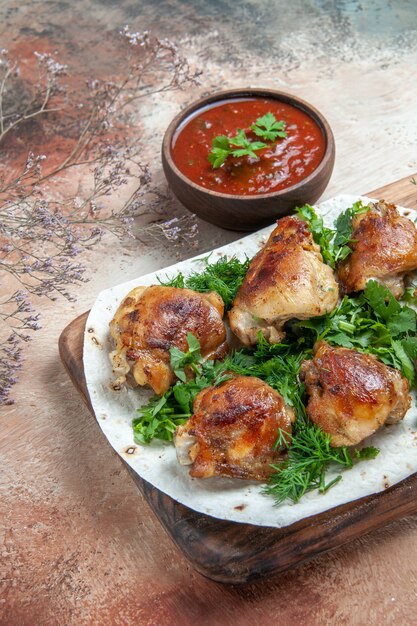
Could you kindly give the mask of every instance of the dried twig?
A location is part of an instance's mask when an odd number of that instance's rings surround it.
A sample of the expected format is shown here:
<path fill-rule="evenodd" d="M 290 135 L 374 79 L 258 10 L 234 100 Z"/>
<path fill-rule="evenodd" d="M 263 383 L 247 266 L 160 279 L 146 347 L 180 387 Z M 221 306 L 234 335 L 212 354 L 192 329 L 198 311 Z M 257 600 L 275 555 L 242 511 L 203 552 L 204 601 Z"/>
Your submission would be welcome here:
<path fill-rule="evenodd" d="M 0 335 L 7 338 L 0 345 L 0 404 L 9 401 L 11 387 L 21 366 L 22 344 L 30 338 L 30 332 L 39 328 L 39 314 L 33 311 L 29 297 L 44 296 L 54 301 L 58 296 L 73 299 L 68 287 L 86 281 L 85 269 L 77 259 L 81 252 L 97 243 L 105 233 L 120 238 L 134 235 L 133 225 L 135 217 L 149 213 L 150 207 L 158 207 L 154 218 L 140 231 L 139 238 L 161 236 L 170 242 L 192 241 L 196 234 L 195 222 L 185 224 L 185 219 L 161 214 L 162 191 L 152 185 L 149 165 L 140 160 L 141 148 L 130 145 L 127 129 L 132 112 L 140 99 L 159 93 L 175 90 L 197 81 L 197 75 L 180 55 L 173 43 L 150 36 L 148 32 L 132 34 L 126 26 L 122 33 L 126 54 L 123 77 L 116 81 L 88 81 L 87 95 L 83 102 L 74 106 L 62 80 L 69 70 L 47 54 L 35 53 L 40 75 L 23 100 L 17 103 L 13 96 L 20 80 L 19 67 L 10 60 L 6 50 L 0 51 L 0 149 L 5 150 L 8 143 L 35 120 L 45 126 L 52 121 L 55 128 L 77 133 L 73 146 L 58 164 L 48 170 L 44 167 L 48 162 L 47 156 L 30 153 L 20 173 L 14 176 L 0 175 L 0 282 L 15 285 L 15 293 L 0 300 Z M 84 196 L 56 197 L 44 184 L 71 170 L 77 168 L 82 176 L 91 180 L 90 190 Z M 129 185 L 135 188 L 117 210 L 109 208 L 109 198 Z"/>

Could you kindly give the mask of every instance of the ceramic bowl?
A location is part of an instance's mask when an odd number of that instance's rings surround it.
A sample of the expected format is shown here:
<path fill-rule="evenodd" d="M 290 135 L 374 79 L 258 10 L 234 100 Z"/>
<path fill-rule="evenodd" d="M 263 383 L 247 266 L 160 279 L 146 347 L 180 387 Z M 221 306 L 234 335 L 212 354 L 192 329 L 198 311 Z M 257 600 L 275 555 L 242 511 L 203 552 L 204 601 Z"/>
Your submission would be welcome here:
<path fill-rule="evenodd" d="M 333 170 L 335 155 L 335 142 L 329 123 L 319 111 L 307 102 L 289 93 L 267 89 L 248 89 L 224 90 L 203 98 L 193 103 L 184 109 L 173 119 L 164 136 L 162 148 L 162 164 L 168 182 L 174 194 L 187 209 L 206 221 L 226 229 L 241 231 L 251 231 L 270 224 L 280 217 L 291 212 L 297 206 L 301 206 L 306 203 L 313 204 L 321 196 L 327 185 Z M 230 99 L 255 97 L 272 98 L 291 105 L 303 111 L 318 125 L 324 138 L 325 150 L 322 160 L 313 172 L 296 184 L 280 190 L 254 195 L 233 195 L 210 190 L 192 181 L 182 173 L 173 160 L 171 148 L 178 129 L 187 119 L 197 114 L 200 109 Z"/>

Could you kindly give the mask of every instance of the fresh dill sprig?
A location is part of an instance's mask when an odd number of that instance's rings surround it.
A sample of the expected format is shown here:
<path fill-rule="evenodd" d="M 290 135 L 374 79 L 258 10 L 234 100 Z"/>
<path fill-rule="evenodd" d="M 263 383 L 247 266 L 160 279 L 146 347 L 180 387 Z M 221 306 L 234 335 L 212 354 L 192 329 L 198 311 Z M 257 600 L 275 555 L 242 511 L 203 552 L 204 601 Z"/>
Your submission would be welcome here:
<path fill-rule="evenodd" d="M 336 448 L 331 446 L 331 439 L 330 435 L 321 431 L 319 427 L 308 421 L 298 420 L 295 424 L 293 436 L 290 440 L 282 435 L 278 437 L 277 446 L 287 448 L 287 457 L 280 463 L 273 465 L 274 472 L 264 490 L 266 494 L 273 496 L 277 505 L 288 499 L 296 503 L 301 499 L 306 492 L 316 489 L 321 493 L 325 493 L 342 479 L 343 475 L 339 474 L 327 483 L 326 474 L 329 469 L 337 467 L 341 470 L 351 468 L 355 461 L 374 459 L 380 451 L 373 447 L 369 447 L 357 450 L 352 454 L 346 446 Z"/>
<path fill-rule="evenodd" d="M 161 285 L 175 287 L 191 289 L 198 292 L 204 293 L 215 291 L 222 297 L 226 310 L 230 309 L 237 292 L 241 285 L 249 267 L 250 259 L 248 258 L 242 261 L 235 256 L 229 257 L 223 255 L 216 261 L 211 263 L 209 257 L 204 258 L 205 266 L 203 270 L 193 272 L 186 277 L 180 272 L 176 276 L 162 280 L 158 276 L 158 280 Z"/>
<path fill-rule="evenodd" d="M 351 467 L 353 463 L 347 448 L 332 448 L 330 444 L 330 435 L 324 433 L 317 427 L 312 424 L 308 424 L 303 428 L 297 429 L 290 441 L 286 441 L 285 437 L 279 437 L 277 442 L 281 447 L 285 446 L 287 450 L 287 458 L 280 463 L 273 465 L 274 472 L 270 477 L 269 481 L 264 489 L 265 493 L 274 497 L 276 505 L 288 499 L 294 502 L 298 502 L 306 492 L 317 489 L 321 492 L 326 491 L 342 478 L 340 473 L 336 479 L 326 483 L 326 472 L 331 464 L 337 464 L 343 467 Z"/>
<path fill-rule="evenodd" d="M 296 421 L 296 427 L 293 435 L 288 441 L 288 437 L 279 437 L 278 442 L 281 447 L 287 446 L 287 457 L 280 463 L 273 465 L 274 471 L 264 489 L 265 493 L 274 497 L 276 505 L 288 499 L 297 502 L 309 491 L 316 489 L 323 494 L 339 482 L 342 478 L 341 473 L 330 481 L 326 481 L 326 474 L 330 468 L 334 469 L 338 467 L 340 471 L 351 468 L 356 461 L 374 459 L 380 451 L 372 446 L 356 451 L 352 454 L 346 446 L 335 448 L 330 445 L 331 437 L 314 424 L 307 422 L 301 427 Z"/>

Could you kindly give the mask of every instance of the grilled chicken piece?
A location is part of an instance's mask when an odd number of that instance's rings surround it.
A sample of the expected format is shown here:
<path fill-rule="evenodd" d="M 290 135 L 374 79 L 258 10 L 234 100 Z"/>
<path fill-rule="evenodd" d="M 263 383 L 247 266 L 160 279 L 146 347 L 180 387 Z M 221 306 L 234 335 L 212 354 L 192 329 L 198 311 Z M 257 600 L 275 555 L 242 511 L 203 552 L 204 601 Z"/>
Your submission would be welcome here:
<path fill-rule="evenodd" d="M 131 368 L 135 380 L 138 385 L 149 384 L 157 394 L 162 394 L 175 382 L 175 376 L 170 364 L 170 355 L 169 350 L 173 345 L 183 351 L 188 351 L 187 333 L 191 333 L 199 340 L 202 358 L 220 358 L 227 352 L 226 331 L 223 321 L 224 305 L 220 296 L 216 293 L 201 294 L 191 290 L 160 286 L 136 287 L 123 300 L 110 324 L 110 334 L 117 346 L 110 356 L 114 371 L 118 377 L 117 384 L 123 384 Z"/>
<path fill-rule="evenodd" d="M 404 275 L 417 268 L 417 229 L 411 220 L 400 215 L 394 205 L 382 201 L 372 205 L 371 210 L 355 217 L 352 221 L 353 230 L 351 247 L 353 251 L 349 257 L 339 265 L 337 272 L 344 293 L 349 293 L 365 289 L 368 280 L 374 279 L 385 285 L 397 299 L 404 293 Z"/>
<path fill-rule="evenodd" d="M 306 223 L 295 216 L 286 216 L 278 221 L 265 246 L 253 259 L 246 276 L 229 313 L 229 319 L 232 330 L 245 345 L 256 344 L 259 330 L 271 344 L 280 342 L 285 335 L 283 325 L 291 318 L 304 319 L 325 314 L 334 309 L 338 300 L 338 287 L 331 268 L 323 263 L 323 259 L 319 247 L 314 241 Z"/>
<path fill-rule="evenodd" d="M 322 431 L 331 434 L 331 446 L 355 445 L 372 434 L 384 423 L 391 424 L 399 422 L 405 415 L 410 405 L 409 384 L 399 371 L 384 364 L 372 355 L 360 353 L 355 350 L 341 347 L 331 347 L 324 341 L 319 341 L 314 348 L 314 359 L 302 363 L 301 376 L 305 381 L 309 398 L 307 409 L 308 416 Z"/>
<path fill-rule="evenodd" d="M 191 465 L 190 476 L 204 478 L 216 476 L 227 476 L 245 479 L 266 480 L 272 471 L 271 464 L 277 461 L 281 452 L 273 448 L 280 428 L 291 436 L 291 424 L 295 419 L 292 409 L 287 407 L 281 395 L 263 381 L 255 377 L 237 376 L 215 387 L 210 387 L 201 391 L 195 399 L 193 409 L 194 413 L 184 425 L 177 427 L 174 438 L 178 460 L 183 465 Z"/>

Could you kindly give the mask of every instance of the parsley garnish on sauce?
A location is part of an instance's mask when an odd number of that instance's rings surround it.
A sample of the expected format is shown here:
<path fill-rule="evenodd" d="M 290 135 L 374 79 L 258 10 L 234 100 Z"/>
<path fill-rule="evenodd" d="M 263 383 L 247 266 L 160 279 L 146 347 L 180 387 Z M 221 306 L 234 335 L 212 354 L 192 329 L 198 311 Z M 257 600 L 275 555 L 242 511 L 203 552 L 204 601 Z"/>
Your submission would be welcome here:
<path fill-rule="evenodd" d="M 236 157 L 248 156 L 252 158 L 257 158 L 256 151 L 260 150 L 268 146 L 266 143 L 259 141 L 251 141 L 247 136 L 245 130 L 239 129 L 234 137 L 228 137 L 225 135 L 216 136 L 212 141 L 212 149 L 208 156 L 209 161 L 215 169 L 221 166 L 229 156 Z M 285 123 L 282 121 L 278 121 L 272 113 L 268 113 L 258 119 L 250 127 L 256 136 L 260 137 L 265 140 L 272 142 L 279 138 L 284 138 L 288 135 L 285 131 Z"/>
<path fill-rule="evenodd" d="M 251 127 L 255 134 L 265 140 L 270 141 L 274 141 L 278 138 L 283 138 L 287 137 L 287 133 L 285 131 L 285 121 L 277 121 L 275 117 L 272 113 L 268 112 L 268 113 L 261 117 L 257 119 L 255 123 Z"/>

